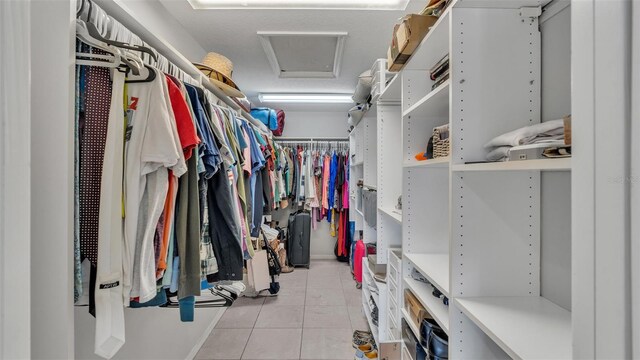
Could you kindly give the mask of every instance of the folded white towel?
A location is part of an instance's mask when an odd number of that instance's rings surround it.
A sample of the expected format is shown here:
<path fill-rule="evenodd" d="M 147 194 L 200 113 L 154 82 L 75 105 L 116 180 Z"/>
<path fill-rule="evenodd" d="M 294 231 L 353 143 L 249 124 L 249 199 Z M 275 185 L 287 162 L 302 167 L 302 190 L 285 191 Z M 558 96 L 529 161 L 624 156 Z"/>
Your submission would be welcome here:
<path fill-rule="evenodd" d="M 558 140 L 562 138 L 564 133 L 564 128 L 563 119 L 544 122 L 521 128 L 499 136 L 485 144 L 485 148 L 505 146 L 513 146 L 536 143 L 547 140 Z"/>
<path fill-rule="evenodd" d="M 507 159 L 509 155 L 509 152 L 512 147 L 510 146 L 502 146 L 496 148 L 487 154 L 486 159 L 489 161 L 503 161 Z"/>

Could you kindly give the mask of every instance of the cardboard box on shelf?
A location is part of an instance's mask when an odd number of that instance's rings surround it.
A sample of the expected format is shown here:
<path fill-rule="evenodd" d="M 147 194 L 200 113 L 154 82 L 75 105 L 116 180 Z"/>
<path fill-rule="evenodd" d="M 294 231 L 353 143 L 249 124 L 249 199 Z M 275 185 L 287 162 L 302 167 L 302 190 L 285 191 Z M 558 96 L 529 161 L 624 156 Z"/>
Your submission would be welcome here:
<path fill-rule="evenodd" d="M 404 294 L 405 300 L 405 309 L 410 316 L 409 322 L 410 321 L 418 328 L 420 328 L 420 325 L 423 319 L 428 318 L 432 318 L 413 293 L 408 289 L 406 289 Z"/>
<path fill-rule="evenodd" d="M 427 34 L 429 30 L 437 21 L 439 17 L 431 16 L 426 16 L 415 14 L 411 14 L 403 17 L 400 23 L 395 25 L 393 33 L 392 42 L 387 53 L 388 61 L 388 70 L 396 72 L 401 70 L 411 57 L 418 46 Z"/>

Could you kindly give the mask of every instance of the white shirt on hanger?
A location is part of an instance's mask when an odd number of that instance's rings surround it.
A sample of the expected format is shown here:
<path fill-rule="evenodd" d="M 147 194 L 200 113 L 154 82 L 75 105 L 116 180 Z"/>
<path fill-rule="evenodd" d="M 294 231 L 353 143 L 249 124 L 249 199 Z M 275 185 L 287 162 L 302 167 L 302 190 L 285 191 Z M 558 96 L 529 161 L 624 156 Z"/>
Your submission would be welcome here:
<path fill-rule="evenodd" d="M 156 226 L 162 211 L 168 188 L 168 168 L 173 168 L 176 173 L 183 173 L 187 170 L 183 161 L 180 165 L 182 150 L 177 144 L 171 124 L 170 108 L 165 99 L 163 92 L 164 75 L 156 71 L 156 77 L 152 82 L 140 83 L 128 83 L 127 88 L 127 129 L 125 139 L 125 254 L 123 259 L 124 281 L 124 301 L 128 306 L 130 297 L 139 297 L 139 302 L 146 302 L 156 297 L 155 274 L 155 259 L 153 242 Z M 153 272 L 152 278 L 145 275 Z"/>

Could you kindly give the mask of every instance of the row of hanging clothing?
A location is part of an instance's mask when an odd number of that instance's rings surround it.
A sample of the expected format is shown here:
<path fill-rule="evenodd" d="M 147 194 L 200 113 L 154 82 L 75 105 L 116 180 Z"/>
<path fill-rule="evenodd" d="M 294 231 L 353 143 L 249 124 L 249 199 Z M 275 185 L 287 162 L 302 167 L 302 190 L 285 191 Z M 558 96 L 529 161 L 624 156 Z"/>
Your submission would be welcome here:
<path fill-rule="evenodd" d="M 103 38 L 90 21 L 90 14 L 85 21 L 77 19 L 76 68 L 75 162 L 74 298 L 77 305 L 89 305 L 89 312 L 96 317 L 95 353 L 106 358 L 112 357 L 124 343 L 124 307 L 179 306 L 181 321 L 193 321 L 196 300 L 208 303 L 203 291 L 216 295 L 211 304 L 229 305 L 244 289 L 243 276 L 245 261 L 252 258 L 255 250 L 251 239 L 258 236 L 264 211 L 268 211 L 274 200 L 270 186 L 275 172 L 272 135 L 262 131 L 236 112 L 221 105 L 216 97 L 183 72 L 179 77 L 164 73 L 140 58 L 140 52 L 147 52 L 149 58 L 158 56 L 153 50 L 143 46 L 134 46 Z"/>
<path fill-rule="evenodd" d="M 330 223 L 331 236 L 337 237 L 336 249 L 335 254 L 340 261 L 347 261 L 350 252 L 349 217 L 349 162 L 348 141 L 284 141 L 276 140 L 277 151 L 279 151 L 281 160 L 277 168 L 283 168 L 283 182 L 287 201 L 281 208 L 286 208 L 289 200 L 293 206 L 311 212 L 312 228 L 317 229 L 318 223 L 324 220 Z"/>

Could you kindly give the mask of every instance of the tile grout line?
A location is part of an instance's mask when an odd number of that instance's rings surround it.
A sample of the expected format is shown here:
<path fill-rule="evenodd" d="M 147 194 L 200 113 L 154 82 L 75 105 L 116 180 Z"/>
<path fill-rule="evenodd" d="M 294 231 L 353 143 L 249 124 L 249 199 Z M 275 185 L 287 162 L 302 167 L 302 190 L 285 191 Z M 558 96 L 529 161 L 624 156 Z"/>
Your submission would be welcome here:
<path fill-rule="evenodd" d="M 306 273 L 305 289 L 303 308 L 303 316 L 301 332 L 300 345 L 300 349 L 298 359 L 302 359 L 302 353 L 304 334 L 304 327 L 306 315 L 306 306 L 307 306 L 306 302 L 308 289 L 309 281 L 309 274 L 308 269 Z"/>
<path fill-rule="evenodd" d="M 246 341 L 241 355 L 240 356 L 240 360 L 242 360 L 246 351 L 247 347 L 255 329 L 256 324 L 261 312 L 263 307 L 266 300 L 267 299 L 263 299 L 263 301 L 261 305 L 260 304 L 260 309 L 257 316 L 252 328 L 250 333 L 249 336 Z"/>

